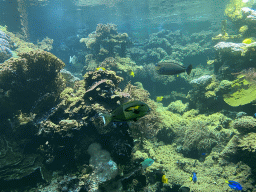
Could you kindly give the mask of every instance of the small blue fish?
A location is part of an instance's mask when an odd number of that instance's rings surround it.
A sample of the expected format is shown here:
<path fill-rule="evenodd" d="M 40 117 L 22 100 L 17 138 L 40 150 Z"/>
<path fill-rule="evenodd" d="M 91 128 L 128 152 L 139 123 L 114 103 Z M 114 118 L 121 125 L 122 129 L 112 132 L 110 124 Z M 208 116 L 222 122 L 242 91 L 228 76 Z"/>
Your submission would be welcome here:
<path fill-rule="evenodd" d="M 191 178 L 190 176 L 190 181 L 193 181 L 195 184 L 197 181 L 197 177 L 195 172 L 193 172 Z"/>
<path fill-rule="evenodd" d="M 144 169 L 150 166 L 154 163 L 154 160 L 149 158 L 145 159 L 141 164 L 143 169 Z"/>
<path fill-rule="evenodd" d="M 244 188 L 240 185 L 242 184 L 237 183 L 239 182 L 233 181 L 226 181 L 224 182 L 228 183 L 229 187 L 236 190 L 241 190 Z"/>
<path fill-rule="evenodd" d="M 203 153 L 200 155 L 204 156 L 207 156 L 207 153 Z"/>
<path fill-rule="evenodd" d="M 252 116 L 255 118 L 256 118 L 256 113 Z"/>

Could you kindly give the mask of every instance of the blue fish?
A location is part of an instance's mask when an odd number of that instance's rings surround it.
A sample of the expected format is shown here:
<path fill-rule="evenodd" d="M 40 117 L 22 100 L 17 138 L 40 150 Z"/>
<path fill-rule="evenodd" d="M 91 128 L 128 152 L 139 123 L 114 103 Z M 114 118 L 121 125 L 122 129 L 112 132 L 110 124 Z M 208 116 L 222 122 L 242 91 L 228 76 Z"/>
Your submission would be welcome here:
<path fill-rule="evenodd" d="M 149 158 L 145 159 L 141 164 L 143 169 L 145 169 L 150 166 L 154 163 L 154 160 Z"/>
<path fill-rule="evenodd" d="M 256 113 L 252 116 L 255 118 L 256 118 Z"/>
<path fill-rule="evenodd" d="M 190 180 L 194 182 L 195 184 L 197 181 L 197 177 L 195 172 L 193 172 L 192 175 L 192 177 L 190 177 Z"/>
<path fill-rule="evenodd" d="M 229 187 L 236 190 L 241 190 L 244 188 L 240 185 L 242 184 L 237 183 L 239 182 L 233 181 L 226 181 L 227 184 L 228 182 Z"/>

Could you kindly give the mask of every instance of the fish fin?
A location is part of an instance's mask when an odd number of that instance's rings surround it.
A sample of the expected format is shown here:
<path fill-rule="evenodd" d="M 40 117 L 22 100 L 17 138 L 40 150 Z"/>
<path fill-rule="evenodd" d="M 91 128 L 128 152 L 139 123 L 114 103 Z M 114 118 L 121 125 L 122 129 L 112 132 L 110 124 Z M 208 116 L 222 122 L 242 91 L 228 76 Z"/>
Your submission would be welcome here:
<path fill-rule="evenodd" d="M 229 181 L 225 180 L 225 183 L 229 184 Z"/>
<path fill-rule="evenodd" d="M 104 125 L 105 126 L 109 124 L 112 120 L 112 115 L 110 114 L 103 114 L 99 116 L 102 117 L 102 118 Z"/>
<path fill-rule="evenodd" d="M 190 75 L 190 74 L 192 70 L 192 65 L 190 64 L 186 69 L 187 74 Z"/>

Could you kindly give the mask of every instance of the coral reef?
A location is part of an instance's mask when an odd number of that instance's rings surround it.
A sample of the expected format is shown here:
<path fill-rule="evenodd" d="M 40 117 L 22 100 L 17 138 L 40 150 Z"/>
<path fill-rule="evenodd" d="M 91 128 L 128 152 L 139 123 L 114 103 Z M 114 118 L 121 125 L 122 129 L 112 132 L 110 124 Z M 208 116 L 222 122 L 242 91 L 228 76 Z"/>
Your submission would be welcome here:
<path fill-rule="evenodd" d="M 201 111 L 215 111 L 219 109 L 215 106 L 220 106 L 216 104 L 220 102 L 221 102 L 217 95 L 223 95 L 222 90 L 223 84 L 220 85 L 219 81 L 218 81 L 214 75 L 212 76 L 206 75 L 196 79 L 195 79 L 190 82 L 194 88 L 188 92 L 187 97 L 189 100 L 190 107 L 193 108 L 199 109 Z"/>
<path fill-rule="evenodd" d="M 252 132 L 256 132 L 256 120 L 252 117 L 248 116 L 244 116 L 242 117 L 237 119 L 233 121 L 233 128 L 237 129 L 240 133 L 245 134 Z"/>
<path fill-rule="evenodd" d="M 247 150 L 249 152 L 255 152 L 256 150 L 256 143 L 255 141 L 256 137 L 256 133 L 249 133 L 249 134 L 239 141 L 238 147 L 242 149 L 243 150 Z"/>
<path fill-rule="evenodd" d="M 0 86 L 2 90 L 1 95 L 1 100 L 0 105 L 5 115 L 15 113 L 19 110 L 22 110 L 22 113 L 28 113 L 33 111 L 34 113 L 41 108 L 45 109 L 57 100 L 60 93 L 64 87 L 64 82 L 59 72 L 65 65 L 62 61 L 52 54 L 48 52 L 38 50 L 20 54 L 18 58 L 13 58 L 4 62 L 0 67 Z M 47 102 L 47 105 L 42 103 Z M 32 107 L 37 108 L 32 110 Z"/>
<path fill-rule="evenodd" d="M 236 80 L 232 81 L 232 82 L 228 88 L 229 92 L 223 95 L 224 101 L 228 104 L 232 106 L 238 106 L 247 104 L 253 102 L 256 98 L 255 93 L 256 95 L 255 87 L 256 85 L 254 81 L 255 77 L 255 73 L 254 70 L 250 70 L 252 71 L 246 74 L 248 75 L 239 75 Z"/>
<path fill-rule="evenodd" d="M 52 50 L 53 46 L 52 47 L 53 41 L 54 40 L 47 37 L 46 37 L 41 41 L 38 40 L 36 45 L 23 39 L 26 38 L 20 34 L 17 33 L 17 34 L 10 32 L 7 29 L 7 27 L 1 27 L 0 25 L 0 31 L 3 30 L 5 34 L 5 38 L 7 36 L 10 47 L 8 47 L 12 50 L 12 54 L 15 55 L 19 54 L 24 53 L 35 50 L 40 49 L 47 51 L 48 51 Z M 4 39 L 7 40 L 6 38 Z"/>
<path fill-rule="evenodd" d="M 145 138 L 143 137 L 150 138 L 155 137 L 160 128 L 160 122 L 162 121 L 160 117 L 158 110 L 157 112 L 157 107 L 154 101 L 150 99 L 149 98 L 149 92 L 148 92 L 142 88 L 128 84 L 124 90 L 124 92 L 128 92 L 132 99 L 141 101 L 145 103 L 149 106 L 151 110 L 149 114 L 143 117 L 137 122 L 131 122 L 130 125 L 130 129 L 134 138 L 141 139 Z"/>
<path fill-rule="evenodd" d="M 0 63 L 1 63 L 10 58 L 10 56 L 11 58 L 13 54 L 10 48 L 10 44 L 9 43 L 10 39 L 8 35 L 6 35 L 1 29 L 0 31 Z"/>
<path fill-rule="evenodd" d="M 132 48 L 128 50 L 132 59 L 136 61 L 136 63 L 140 64 L 147 63 L 156 63 L 163 59 L 169 59 L 178 60 L 182 62 L 188 57 L 190 58 L 190 63 L 193 58 L 191 57 L 196 57 L 199 55 L 203 57 L 204 53 L 209 53 L 210 55 L 210 51 L 208 48 L 212 43 L 210 40 L 213 33 L 209 32 L 203 31 L 199 33 L 193 33 L 190 37 L 184 34 L 178 30 L 174 32 L 167 30 L 163 30 L 156 33 L 150 34 L 150 38 L 146 44 L 140 48 Z M 140 55 L 140 57 L 137 56 Z"/>
<path fill-rule="evenodd" d="M 120 47 L 120 51 L 118 52 L 121 57 L 124 57 L 126 53 L 126 47 L 128 43 L 128 34 L 125 33 L 121 34 L 117 32 L 117 26 L 113 24 L 98 24 L 96 28 L 96 31 L 92 33 L 86 38 L 82 38 L 80 41 L 81 43 L 85 43 L 87 48 L 91 50 L 93 55 L 93 58 L 97 60 L 98 61 L 104 61 L 105 58 L 110 57 L 114 57 L 115 55 L 115 47 Z"/>
<path fill-rule="evenodd" d="M 102 150 L 100 145 L 98 143 L 94 143 L 89 146 L 88 151 L 91 157 L 89 163 L 89 165 L 93 167 L 93 172 L 89 177 L 87 183 L 88 181 L 89 187 L 89 192 L 98 191 L 99 185 L 116 177 L 118 173 L 118 169 L 117 165 L 111 158 L 110 153 L 105 150 Z"/>
<path fill-rule="evenodd" d="M 183 104 L 181 100 L 176 100 L 175 102 L 171 102 L 168 106 L 167 109 L 174 113 L 177 113 L 182 114 L 188 110 L 188 103 L 184 104 Z"/>

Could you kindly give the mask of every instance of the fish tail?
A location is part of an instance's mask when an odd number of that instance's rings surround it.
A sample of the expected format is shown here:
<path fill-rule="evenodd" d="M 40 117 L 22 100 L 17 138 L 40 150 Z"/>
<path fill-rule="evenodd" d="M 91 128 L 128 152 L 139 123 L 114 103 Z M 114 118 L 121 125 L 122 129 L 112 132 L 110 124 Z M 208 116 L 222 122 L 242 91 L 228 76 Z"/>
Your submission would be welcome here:
<path fill-rule="evenodd" d="M 189 76 L 192 70 L 192 65 L 191 64 L 187 67 L 186 71 Z"/>
<path fill-rule="evenodd" d="M 102 118 L 104 125 L 105 126 L 109 124 L 112 120 L 112 115 L 110 114 L 103 114 L 99 116 L 102 117 Z"/>

